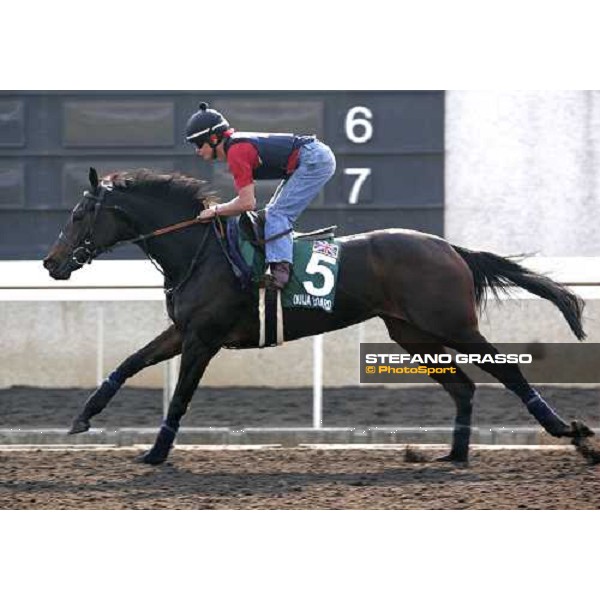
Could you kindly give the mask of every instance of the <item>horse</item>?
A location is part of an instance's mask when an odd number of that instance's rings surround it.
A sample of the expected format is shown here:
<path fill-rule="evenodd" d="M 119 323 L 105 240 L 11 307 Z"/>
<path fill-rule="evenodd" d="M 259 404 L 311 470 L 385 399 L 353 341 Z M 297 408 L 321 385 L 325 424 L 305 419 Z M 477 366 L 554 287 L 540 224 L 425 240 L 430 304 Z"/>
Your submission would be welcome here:
<path fill-rule="evenodd" d="M 172 324 L 148 344 L 124 360 L 89 398 L 71 424 L 71 435 L 89 430 L 92 418 L 102 411 L 126 380 L 147 367 L 181 354 L 180 370 L 176 387 L 153 446 L 137 459 L 152 466 L 166 461 L 184 414 L 210 360 L 224 347 L 258 347 L 258 310 L 252 294 L 242 290 L 211 224 L 196 220 L 199 210 L 213 202 L 204 182 L 182 174 L 159 174 L 146 169 L 114 173 L 100 180 L 95 170 L 90 168 L 90 185 L 42 262 L 52 278 L 62 281 L 103 253 L 127 242 L 138 245 L 163 273 L 167 311 Z M 497 350 L 478 330 L 478 315 L 487 295 L 515 285 L 555 304 L 579 341 L 585 338 L 582 322 L 583 301 L 566 287 L 511 260 L 489 252 L 469 250 L 450 243 L 438 236 L 405 229 L 386 229 L 336 238 L 342 247 L 335 304 L 331 312 L 301 308 L 283 309 L 284 339 L 288 341 L 341 329 L 378 316 L 385 322 L 390 338 L 408 353 L 455 351 L 496 355 Z M 566 423 L 525 379 L 517 364 L 482 363 L 478 365 L 520 398 L 536 421 L 553 437 L 567 437 L 579 448 L 584 448 L 593 431 L 582 422 Z M 464 464 L 468 462 L 474 382 L 454 363 L 455 370 L 430 375 L 448 392 L 456 407 L 450 452 L 436 459 Z"/>

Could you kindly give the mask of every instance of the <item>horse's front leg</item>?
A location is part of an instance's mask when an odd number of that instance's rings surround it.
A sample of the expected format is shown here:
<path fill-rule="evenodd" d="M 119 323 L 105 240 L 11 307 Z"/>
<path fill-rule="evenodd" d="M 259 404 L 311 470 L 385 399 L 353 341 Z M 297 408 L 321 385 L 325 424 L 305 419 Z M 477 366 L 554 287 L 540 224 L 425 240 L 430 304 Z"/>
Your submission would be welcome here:
<path fill-rule="evenodd" d="M 104 409 L 126 380 L 145 368 L 176 356 L 181 352 L 182 342 L 181 335 L 174 325 L 172 325 L 143 348 L 130 356 L 115 369 L 95 392 L 89 397 L 80 413 L 74 420 L 69 433 L 74 434 L 87 431 L 91 427 L 90 420 Z"/>
<path fill-rule="evenodd" d="M 153 447 L 140 457 L 140 461 L 149 464 L 157 465 L 165 461 L 173 444 L 182 418 L 186 412 L 194 392 L 204 372 L 210 361 L 219 350 L 220 346 L 205 344 L 197 335 L 191 335 L 184 340 L 178 381 L 168 409 L 167 416 L 162 424 Z"/>

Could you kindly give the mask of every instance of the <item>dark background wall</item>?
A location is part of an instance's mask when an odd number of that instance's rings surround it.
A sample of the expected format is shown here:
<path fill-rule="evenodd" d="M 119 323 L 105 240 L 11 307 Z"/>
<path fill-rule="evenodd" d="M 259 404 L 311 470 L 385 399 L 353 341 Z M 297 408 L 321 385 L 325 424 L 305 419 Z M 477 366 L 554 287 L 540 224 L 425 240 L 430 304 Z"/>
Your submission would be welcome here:
<path fill-rule="evenodd" d="M 331 146 L 339 160 L 336 175 L 301 218 L 297 229 L 309 229 L 337 223 L 340 235 L 388 227 L 407 227 L 443 235 L 444 181 L 444 92 L 158 92 L 0 92 L 0 259 L 37 259 L 43 256 L 86 187 L 88 167 L 95 166 L 100 174 L 143 167 L 165 172 L 178 171 L 209 181 L 225 201 L 235 196 L 231 178 L 223 163 L 208 164 L 195 156 L 183 137 L 184 123 L 202 99 L 224 113 L 236 130 L 314 133 Z M 258 201 L 264 206 L 278 182 L 257 182 Z M 111 258 L 141 258 L 140 251 L 132 247 L 111 254 Z"/>

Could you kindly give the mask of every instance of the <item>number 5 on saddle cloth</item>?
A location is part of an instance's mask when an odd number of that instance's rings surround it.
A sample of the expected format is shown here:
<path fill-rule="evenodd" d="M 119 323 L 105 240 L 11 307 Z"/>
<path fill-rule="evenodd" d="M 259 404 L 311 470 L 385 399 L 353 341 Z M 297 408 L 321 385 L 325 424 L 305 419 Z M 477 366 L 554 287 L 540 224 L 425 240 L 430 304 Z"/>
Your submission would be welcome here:
<path fill-rule="evenodd" d="M 341 247 L 334 237 L 336 226 L 305 233 L 294 233 L 292 273 L 289 282 L 283 290 L 266 290 L 263 284 L 266 264 L 264 248 L 264 211 L 259 212 L 248 212 L 236 217 L 220 218 L 227 223 L 223 233 L 214 225 L 223 250 L 243 289 L 253 294 L 258 302 L 259 325 L 260 329 L 259 348 L 283 344 L 283 309 L 305 309 L 333 311 Z"/>

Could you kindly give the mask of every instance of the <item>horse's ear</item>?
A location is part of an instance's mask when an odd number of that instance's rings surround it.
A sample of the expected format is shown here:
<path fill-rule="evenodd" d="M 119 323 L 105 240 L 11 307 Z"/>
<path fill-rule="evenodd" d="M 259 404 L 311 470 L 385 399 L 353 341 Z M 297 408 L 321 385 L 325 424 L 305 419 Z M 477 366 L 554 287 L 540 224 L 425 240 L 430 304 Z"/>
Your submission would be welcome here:
<path fill-rule="evenodd" d="M 89 170 L 89 179 L 93 192 L 97 189 L 99 184 L 99 180 L 97 172 L 92 166 Z"/>

